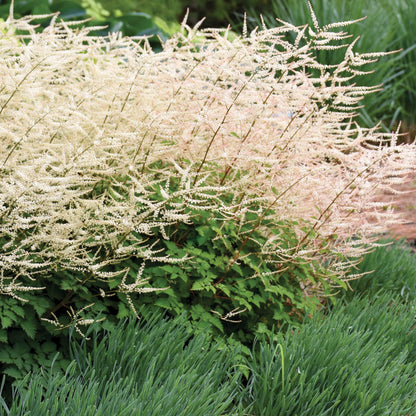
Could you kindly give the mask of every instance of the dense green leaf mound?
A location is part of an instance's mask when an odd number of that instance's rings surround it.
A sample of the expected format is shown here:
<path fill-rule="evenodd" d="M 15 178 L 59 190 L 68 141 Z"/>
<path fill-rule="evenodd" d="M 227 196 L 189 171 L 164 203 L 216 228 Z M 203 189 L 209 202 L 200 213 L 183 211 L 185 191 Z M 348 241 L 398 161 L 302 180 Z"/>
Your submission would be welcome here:
<path fill-rule="evenodd" d="M 308 261 L 295 254 L 302 249 L 300 240 L 294 231 L 294 224 L 288 221 L 276 223 L 267 220 L 271 212 L 258 211 L 260 207 L 252 207 L 243 224 L 234 219 L 196 210 L 191 213 L 189 224 L 176 224 L 169 229 L 170 240 L 163 239 L 161 235 L 155 234 L 155 243 L 160 240 L 160 248 L 172 258 L 188 258 L 186 262 L 175 264 L 151 264 L 147 269 L 147 276 L 153 287 L 169 288 L 161 292 L 141 294 L 138 314 L 162 308 L 175 316 L 187 311 L 197 328 L 219 335 L 231 336 L 249 345 L 257 334 L 270 333 L 274 329 L 300 324 L 307 313 L 316 311 L 319 304 L 318 297 L 304 295 L 305 285 L 311 282 L 327 286 L 327 279 L 344 284 L 323 265 L 312 259 Z M 280 251 L 266 250 L 267 240 L 271 236 L 279 242 Z"/>

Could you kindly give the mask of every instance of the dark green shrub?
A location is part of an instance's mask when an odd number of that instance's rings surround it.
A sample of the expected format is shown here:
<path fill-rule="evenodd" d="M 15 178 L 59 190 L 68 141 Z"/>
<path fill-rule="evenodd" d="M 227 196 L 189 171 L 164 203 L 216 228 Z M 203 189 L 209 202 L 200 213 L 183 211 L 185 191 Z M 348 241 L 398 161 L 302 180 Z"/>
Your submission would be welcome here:
<path fill-rule="evenodd" d="M 338 278 L 314 259 L 309 262 L 295 253 L 302 248 L 290 222 L 275 223 L 269 219 L 274 214 L 257 211 L 262 207 L 254 207 L 244 222 L 197 210 L 191 213 L 192 221 L 188 224 L 177 222 L 165 230 L 170 237 L 166 239 L 156 227 L 147 241 L 156 252 L 163 252 L 164 259 L 189 259 L 181 262 L 152 261 L 145 265 L 146 284 L 163 291 L 141 293 L 137 296 L 116 290 L 126 278 L 128 282 L 134 282 L 143 272 L 144 260 L 133 256 L 102 269 L 103 274 L 108 273 L 115 277 L 105 281 L 82 272 L 64 270 L 48 270 L 37 277 L 36 286 L 45 286 L 46 290 L 24 295 L 26 302 L 0 294 L 0 307 L 2 312 L 0 335 L 2 372 L 16 379 L 22 378 L 28 371 L 49 364 L 57 351 L 61 352 L 55 365 L 64 367 L 67 363 L 65 336 L 74 321 L 80 334 L 93 319 L 102 319 L 103 328 L 110 328 L 120 319 L 133 316 L 135 309 L 140 316 L 164 310 L 172 316 L 186 314 L 196 327 L 212 335 L 229 337 L 249 345 L 256 335 L 264 333 L 271 335 L 273 329 L 299 324 L 306 314 L 317 309 L 319 302 L 316 296 L 305 296 L 305 285 L 319 282 L 326 287 L 331 279 L 339 283 Z M 281 251 L 265 252 L 266 242 L 271 235 L 279 244 Z M 107 253 L 112 249 L 108 247 L 102 252 Z"/>
<path fill-rule="evenodd" d="M 170 227 L 170 240 L 162 239 L 160 235 L 155 234 L 155 242 L 160 238 L 160 248 L 172 258 L 187 257 L 191 260 L 177 264 L 152 264 L 147 267 L 147 277 L 152 287 L 170 288 L 164 291 L 141 295 L 137 307 L 139 313 L 160 307 L 175 315 L 180 314 L 186 311 L 199 328 L 221 335 L 233 336 L 245 343 L 251 343 L 256 335 L 266 332 L 270 334 L 273 328 L 299 324 L 307 313 L 315 311 L 320 302 L 316 296 L 305 296 L 304 285 L 320 282 L 326 288 L 330 280 L 339 282 L 334 274 L 313 258 L 309 262 L 296 254 L 302 247 L 294 231 L 294 224 L 289 221 L 272 222 L 273 213 L 257 212 L 254 207 L 241 224 L 237 218 L 233 219 L 195 210 L 191 216 L 192 220 L 190 224 L 181 223 Z M 267 241 L 273 235 L 274 244 L 278 244 L 281 250 L 266 252 Z"/>

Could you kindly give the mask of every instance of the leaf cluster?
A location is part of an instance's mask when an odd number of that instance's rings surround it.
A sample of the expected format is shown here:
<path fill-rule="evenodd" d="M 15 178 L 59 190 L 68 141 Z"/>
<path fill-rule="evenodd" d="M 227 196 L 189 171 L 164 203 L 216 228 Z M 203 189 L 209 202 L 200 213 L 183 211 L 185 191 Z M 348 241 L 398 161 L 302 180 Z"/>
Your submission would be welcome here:
<path fill-rule="evenodd" d="M 161 307 L 173 315 L 178 315 L 186 311 L 199 329 L 222 336 L 230 336 L 246 344 L 250 344 L 256 335 L 263 333 L 271 334 L 273 329 L 299 324 L 307 313 L 315 311 L 319 304 L 317 296 L 307 295 L 308 291 L 319 285 L 330 291 L 330 283 L 342 284 L 332 269 L 317 261 L 317 252 L 310 260 L 299 254 L 307 245 L 302 246 L 294 230 L 295 225 L 287 221 L 273 222 L 274 211 L 267 214 L 252 208 L 243 219 L 237 217 L 231 218 L 195 210 L 190 212 L 190 224 L 176 224 L 168 229 L 169 240 L 160 238 L 160 246 L 171 258 L 186 258 L 190 260 L 177 264 L 165 264 L 155 263 L 146 268 L 146 277 L 153 287 L 168 287 L 167 290 L 140 295 L 137 309 L 139 313 Z M 322 257 L 329 255 L 325 249 L 321 249 Z"/>

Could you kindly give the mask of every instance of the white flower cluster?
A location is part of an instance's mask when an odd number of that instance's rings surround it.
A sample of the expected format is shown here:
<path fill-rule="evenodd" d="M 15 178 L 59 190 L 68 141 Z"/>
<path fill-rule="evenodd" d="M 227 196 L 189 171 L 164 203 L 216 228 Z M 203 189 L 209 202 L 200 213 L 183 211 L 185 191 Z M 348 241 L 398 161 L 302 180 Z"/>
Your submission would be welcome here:
<path fill-rule="evenodd" d="M 46 31 L 36 34 L 29 18 L 0 22 L 0 71 L 3 81 L 0 90 L 0 292 L 21 299 L 26 290 L 43 290 L 43 284 L 29 286 L 21 282 L 47 278 L 49 271 L 67 270 L 90 280 L 111 281 L 121 275 L 110 268 L 131 258 L 143 262 L 136 279 L 128 284 L 127 273 L 116 290 L 129 295 L 155 290 L 145 276 L 144 262 L 181 263 L 187 258 L 174 258 L 160 251 L 158 239 L 170 240 L 178 224 L 191 224 L 193 217 L 207 215 L 237 222 L 241 230 L 246 223 L 263 232 L 267 241 L 258 251 L 282 257 L 282 269 L 291 256 L 259 221 L 266 218 L 277 226 L 284 220 L 298 220 L 297 236 L 300 242 L 296 255 L 310 259 L 324 245 L 345 254 L 356 255 L 386 222 L 394 219 L 392 211 L 377 212 L 378 225 L 369 219 L 376 214 L 373 197 L 377 187 L 388 187 L 404 174 L 416 170 L 415 145 L 396 145 L 394 134 L 387 137 L 376 129 L 361 129 L 354 121 L 361 97 L 373 89 L 355 86 L 350 79 L 364 72 L 361 67 L 381 54 L 356 54 L 353 41 L 346 49 L 344 60 L 332 68 L 319 62 L 316 51 L 334 49 L 330 42 L 349 39 L 347 33 L 340 30 L 353 22 L 334 23 L 321 28 L 313 14 L 313 27 L 298 27 L 282 22 L 281 27 L 259 29 L 232 40 L 226 31 L 189 28 L 184 21 L 182 32 L 165 42 L 162 52 L 153 54 L 146 41 L 138 42 L 117 35 L 106 38 L 88 37 L 88 29 L 76 30 L 54 18 Z M 340 259 L 333 268 L 342 278 L 343 264 Z M 12 28 L 16 28 L 27 35 L 10 35 Z M 221 317 L 227 321 L 241 310 Z M 356 236 L 355 245 L 348 243 L 352 234 Z M 295 42 L 288 41 L 290 33 L 295 33 Z M 241 231 L 249 240 L 251 231 Z"/>

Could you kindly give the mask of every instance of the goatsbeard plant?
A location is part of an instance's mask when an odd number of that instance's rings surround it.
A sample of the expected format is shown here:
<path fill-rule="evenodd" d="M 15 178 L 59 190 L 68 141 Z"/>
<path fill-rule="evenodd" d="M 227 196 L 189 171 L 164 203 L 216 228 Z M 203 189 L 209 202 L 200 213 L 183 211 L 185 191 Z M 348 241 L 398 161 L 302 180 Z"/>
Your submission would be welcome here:
<path fill-rule="evenodd" d="M 117 33 L 102 37 L 89 36 L 87 28 L 74 27 L 53 17 L 50 26 L 39 34 L 28 17 L 0 23 L 0 295 L 23 303 L 45 294 L 50 302 L 36 309 L 43 322 L 63 328 L 71 324 L 64 316 L 68 315 L 78 329 L 102 312 L 105 299 L 123 299 L 137 315 L 147 298 L 176 313 L 188 306 L 196 321 L 205 313 L 220 327 L 222 323 L 244 321 L 245 314 L 285 304 L 278 312 L 252 325 L 274 325 L 286 316 L 293 316 L 319 294 L 328 293 L 334 285 L 347 285 L 347 273 L 389 222 L 398 220 L 390 209 L 379 210 L 373 196 L 378 190 L 390 187 L 415 167 L 415 146 L 396 144 L 396 135 L 359 127 L 354 121 L 361 98 L 375 89 L 355 86 L 349 80 L 365 73 L 365 65 L 382 54 L 356 54 L 343 28 L 354 22 L 334 23 L 321 28 L 315 18 L 313 26 L 296 27 L 284 22 L 274 29 L 262 28 L 235 38 L 227 30 L 190 28 L 183 22 L 182 31 L 164 43 L 161 53 L 153 52 L 145 39 L 123 38 Z M 343 47 L 330 45 L 332 41 L 345 39 L 345 58 L 334 67 L 318 62 L 315 51 Z M 222 243 L 212 251 L 212 264 L 207 260 L 208 244 Z M 175 279 L 183 279 L 180 295 L 174 293 Z M 159 302 L 168 296 L 186 299 L 179 302 Z M 222 250 L 222 264 L 214 264 L 218 251 Z M 289 43 L 287 33 L 296 32 L 296 41 Z M 198 226 L 197 237 L 189 230 Z M 203 303 L 195 305 L 203 292 Z M 240 267 L 249 266 L 250 274 Z"/>

